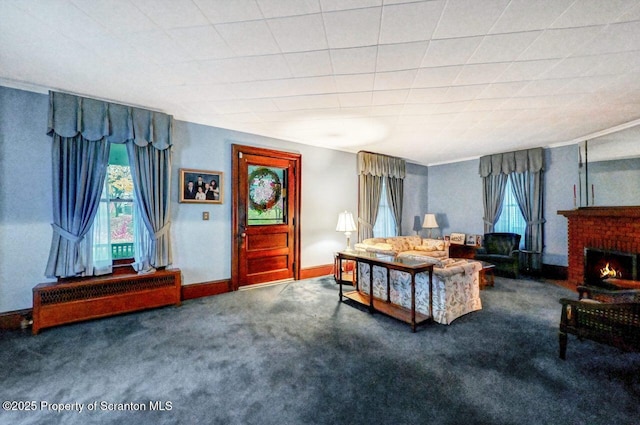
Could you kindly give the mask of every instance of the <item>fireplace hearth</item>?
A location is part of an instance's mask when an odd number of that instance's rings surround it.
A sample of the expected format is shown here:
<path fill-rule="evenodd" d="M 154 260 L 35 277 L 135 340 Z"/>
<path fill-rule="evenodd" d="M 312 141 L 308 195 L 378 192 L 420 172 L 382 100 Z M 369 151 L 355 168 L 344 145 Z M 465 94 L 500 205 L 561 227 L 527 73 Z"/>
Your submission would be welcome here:
<path fill-rule="evenodd" d="M 638 254 L 625 252 L 592 248 L 585 248 L 584 252 L 585 258 L 584 283 L 591 286 L 596 286 L 608 288 L 620 286 L 622 282 L 638 280 Z M 640 282 L 637 283 L 640 287 Z"/>

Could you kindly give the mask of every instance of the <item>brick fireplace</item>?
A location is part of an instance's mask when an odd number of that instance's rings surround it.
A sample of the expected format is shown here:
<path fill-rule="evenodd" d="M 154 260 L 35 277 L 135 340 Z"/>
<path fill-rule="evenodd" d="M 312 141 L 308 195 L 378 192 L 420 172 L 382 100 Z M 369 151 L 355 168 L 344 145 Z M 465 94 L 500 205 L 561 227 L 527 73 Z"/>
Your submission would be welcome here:
<path fill-rule="evenodd" d="M 631 206 L 627 207 L 588 207 L 557 212 L 568 219 L 568 282 L 577 286 L 585 282 L 585 267 L 586 249 L 590 249 L 605 252 L 615 252 L 623 255 L 628 254 L 632 256 L 640 253 L 640 206 Z"/>

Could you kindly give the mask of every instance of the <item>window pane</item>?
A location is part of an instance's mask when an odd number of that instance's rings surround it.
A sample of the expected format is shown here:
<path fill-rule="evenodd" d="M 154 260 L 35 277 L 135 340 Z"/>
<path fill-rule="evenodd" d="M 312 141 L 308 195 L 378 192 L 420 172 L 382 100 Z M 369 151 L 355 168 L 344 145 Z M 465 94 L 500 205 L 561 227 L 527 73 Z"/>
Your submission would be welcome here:
<path fill-rule="evenodd" d="M 500 216 L 494 227 L 494 232 L 503 232 L 516 233 L 521 235 L 520 249 L 524 249 L 524 235 L 526 227 L 526 223 L 518 206 L 517 201 L 513 193 L 512 185 L 510 180 L 507 180 L 507 185 L 506 185 L 502 211 Z"/>
<path fill-rule="evenodd" d="M 386 182 L 383 178 L 382 190 L 378 213 L 373 229 L 374 237 L 390 237 L 397 236 L 395 219 L 391 208 L 388 203 L 387 194 Z"/>
<path fill-rule="evenodd" d="M 249 165 L 248 168 L 248 196 L 249 200 L 247 208 L 247 225 L 262 225 L 281 224 L 286 223 L 286 175 L 287 169 Z"/>

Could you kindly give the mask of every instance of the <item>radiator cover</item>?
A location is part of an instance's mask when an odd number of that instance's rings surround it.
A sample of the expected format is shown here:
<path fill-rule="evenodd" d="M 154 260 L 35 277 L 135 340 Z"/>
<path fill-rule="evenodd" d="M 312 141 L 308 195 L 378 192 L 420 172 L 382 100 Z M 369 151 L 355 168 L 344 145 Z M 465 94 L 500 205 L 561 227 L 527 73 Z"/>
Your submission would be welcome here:
<path fill-rule="evenodd" d="M 136 274 L 79 279 L 65 282 L 42 283 L 33 288 L 33 335 L 37 334 L 43 328 L 141 310 L 169 305 L 180 305 L 181 273 L 179 269 L 157 271 L 147 274 Z"/>

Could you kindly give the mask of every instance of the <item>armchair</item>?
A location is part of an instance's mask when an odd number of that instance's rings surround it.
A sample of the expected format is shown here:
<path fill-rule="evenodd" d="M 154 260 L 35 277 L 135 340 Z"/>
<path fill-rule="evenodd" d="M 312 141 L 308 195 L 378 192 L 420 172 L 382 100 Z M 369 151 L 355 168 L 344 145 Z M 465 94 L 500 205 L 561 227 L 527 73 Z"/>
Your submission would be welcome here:
<path fill-rule="evenodd" d="M 485 233 L 483 241 L 483 246 L 475 252 L 475 260 L 485 261 L 495 265 L 495 271 L 499 274 L 503 274 L 512 275 L 517 278 L 519 274 L 519 247 L 521 235 L 513 233 Z"/>
<path fill-rule="evenodd" d="M 568 334 L 576 335 L 580 340 L 586 339 L 616 347 L 624 351 L 640 351 L 640 290 L 627 290 L 619 291 L 603 290 L 591 287 L 578 287 L 581 299 L 577 300 L 561 299 L 562 311 L 559 329 L 559 357 L 565 360 Z"/>

